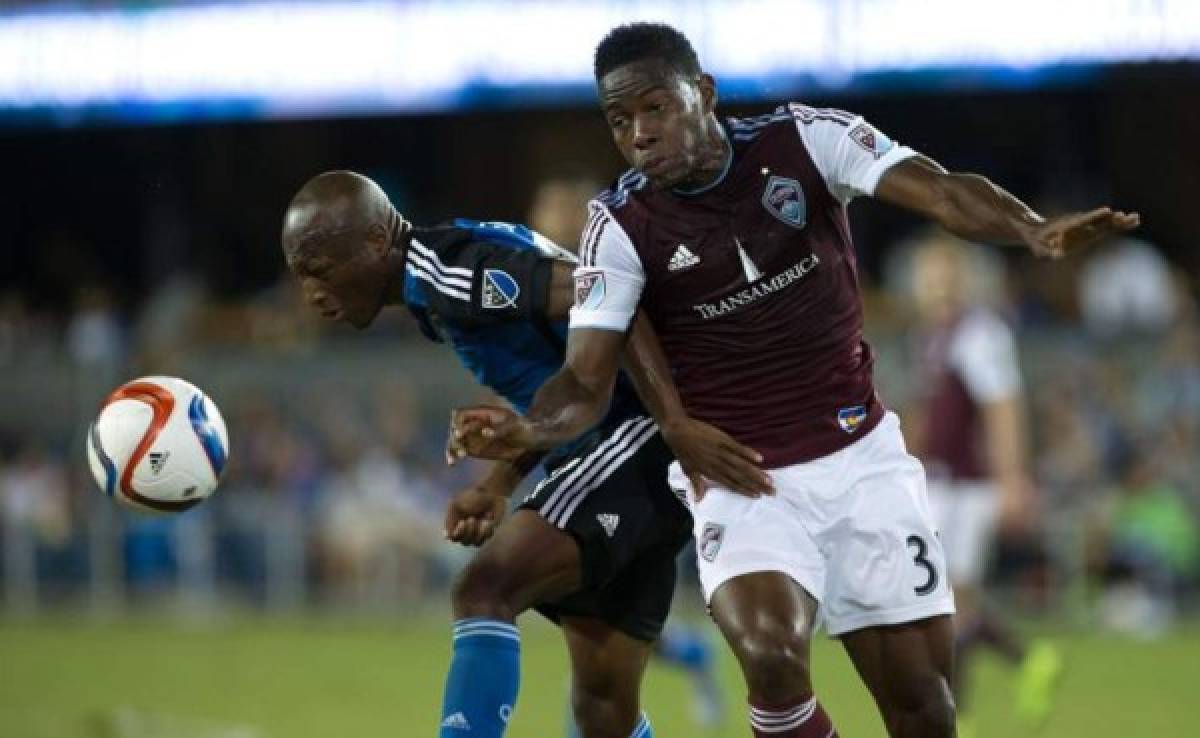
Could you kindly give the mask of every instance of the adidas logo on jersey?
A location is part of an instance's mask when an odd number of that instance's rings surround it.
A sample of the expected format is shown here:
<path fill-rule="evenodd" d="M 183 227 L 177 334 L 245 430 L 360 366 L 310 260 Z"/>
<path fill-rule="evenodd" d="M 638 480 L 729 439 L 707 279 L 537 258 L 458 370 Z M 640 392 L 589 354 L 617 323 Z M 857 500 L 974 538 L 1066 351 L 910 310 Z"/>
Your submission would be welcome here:
<path fill-rule="evenodd" d="M 151 452 L 148 457 L 150 468 L 153 474 L 158 475 L 162 469 L 170 455 L 166 450 L 162 452 Z"/>
<path fill-rule="evenodd" d="M 619 515 L 615 514 L 597 514 L 597 520 L 603 528 L 608 536 L 612 538 L 619 523 Z"/>
<path fill-rule="evenodd" d="M 673 255 L 668 263 L 668 270 L 672 272 L 678 271 L 692 267 L 700 263 L 700 259 L 696 256 L 683 244 L 679 244 Z"/>
<path fill-rule="evenodd" d="M 440 727 L 468 731 L 472 730 L 470 724 L 463 713 L 459 711 L 445 718 L 442 722 Z"/>

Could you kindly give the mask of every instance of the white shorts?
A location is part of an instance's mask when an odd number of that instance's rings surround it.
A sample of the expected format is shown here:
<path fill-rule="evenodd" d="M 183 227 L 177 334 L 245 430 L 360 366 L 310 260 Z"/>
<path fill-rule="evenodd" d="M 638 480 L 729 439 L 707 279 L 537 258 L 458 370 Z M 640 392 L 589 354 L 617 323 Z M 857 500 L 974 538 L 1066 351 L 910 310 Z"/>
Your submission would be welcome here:
<path fill-rule="evenodd" d="M 999 497 L 997 488 L 989 482 L 960 482 L 930 481 L 929 486 L 929 501 L 948 561 L 948 572 L 953 585 L 977 585 L 982 582 L 988 554 L 995 534 L 999 509 Z"/>
<path fill-rule="evenodd" d="M 819 602 L 819 619 L 832 636 L 872 626 L 909 622 L 954 612 L 953 596 L 946 580 L 945 558 L 926 499 L 924 467 L 907 453 L 895 414 L 888 412 L 875 429 L 852 445 L 819 459 L 769 471 L 775 486 L 775 495 L 752 499 L 713 485 L 698 504 L 677 462 L 670 467 L 669 483 L 685 494 L 693 514 L 698 567 L 706 602 L 725 581 L 753 572 L 774 571 L 786 573 Z"/>

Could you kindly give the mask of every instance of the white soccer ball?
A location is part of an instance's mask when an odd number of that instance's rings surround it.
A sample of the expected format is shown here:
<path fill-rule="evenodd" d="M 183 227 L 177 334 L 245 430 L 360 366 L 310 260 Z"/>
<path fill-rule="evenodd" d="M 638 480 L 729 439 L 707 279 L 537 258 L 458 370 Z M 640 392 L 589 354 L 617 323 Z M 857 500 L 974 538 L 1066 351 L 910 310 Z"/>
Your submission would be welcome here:
<path fill-rule="evenodd" d="M 89 465 L 97 484 L 106 495 L 138 509 L 157 512 L 178 512 L 189 509 L 210 496 L 215 490 L 227 460 L 228 438 L 225 424 L 215 404 L 198 388 L 181 379 L 164 376 L 151 376 L 133 380 L 119 387 L 104 400 L 97 418 L 88 431 L 87 450 Z"/>

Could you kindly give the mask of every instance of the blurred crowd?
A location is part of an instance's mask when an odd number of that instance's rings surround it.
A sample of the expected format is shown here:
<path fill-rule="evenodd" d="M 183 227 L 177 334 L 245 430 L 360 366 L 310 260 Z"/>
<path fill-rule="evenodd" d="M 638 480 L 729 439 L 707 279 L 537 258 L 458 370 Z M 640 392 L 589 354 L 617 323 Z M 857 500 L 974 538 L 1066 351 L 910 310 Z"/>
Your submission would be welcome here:
<path fill-rule="evenodd" d="M 186 597 L 267 607 L 391 607 L 432 601 L 467 554 L 442 541 L 444 501 L 480 473 L 477 465 L 448 469 L 441 458 L 446 409 L 484 396 L 438 347 L 423 342 L 402 311 L 392 311 L 367 335 L 317 324 L 288 279 L 245 299 L 214 298 L 196 278 L 178 272 L 131 311 L 100 284 L 81 285 L 69 309 L 36 310 L 18 290 L 0 296 L 0 439 L 0 574 L 6 606 L 17 609 L 93 600 L 134 604 Z M 1125 238 L 1066 262 L 1043 263 L 1015 254 L 973 247 L 976 288 L 1017 330 L 1026 384 L 1037 504 L 1032 526 L 1004 531 L 989 575 L 1022 607 L 1049 610 L 1070 603 L 1072 616 L 1100 619 L 1112 627 L 1150 635 L 1166 629 L 1194 598 L 1200 576 L 1200 324 L 1193 287 L 1148 242 Z M 97 492 L 85 468 L 81 434 L 105 393 L 128 378 L 148 373 L 179 374 L 208 390 L 223 411 L 231 436 L 230 465 L 214 499 L 178 518 L 146 517 L 118 510 Z M 877 346 L 879 384 L 884 401 L 902 413 L 915 396 L 910 340 L 913 311 L 907 271 L 911 240 L 871 246 L 887 256 L 879 275 L 865 278 L 869 336 Z M 553 180 L 538 190 L 529 221 L 549 236 L 569 246 L 581 228 L 579 203 L 596 185 L 578 180 Z"/>

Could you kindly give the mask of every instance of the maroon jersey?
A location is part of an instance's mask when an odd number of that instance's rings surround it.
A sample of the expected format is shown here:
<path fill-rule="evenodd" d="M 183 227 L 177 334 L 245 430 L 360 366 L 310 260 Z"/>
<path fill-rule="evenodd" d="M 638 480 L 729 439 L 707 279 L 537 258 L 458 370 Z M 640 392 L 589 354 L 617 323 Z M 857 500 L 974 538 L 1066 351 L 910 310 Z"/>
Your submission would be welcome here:
<path fill-rule="evenodd" d="M 642 176 L 631 171 L 591 204 L 591 219 L 581 244 L 573 327 L 624 329 L 639 302 L 655 326 L 689 414 L 717 426 L 763 455 L 769 468 L 816 459 L 848 445 L 876 425 L 883 412 L 872 383 L 872 353 L 862 336 L 863 317 L 855 257 L 844 206 L 855 194 L 871 193 L 884 170 L 911 154 L 850 113 L 791 105 L 759 118 L 726 120 L 724 128 L 734 153 L 719 182 L 699 192 L 651 191 Z"/>
<path fill-rule="evenodd" d="M 922 339 L 920 383 L 924 395 L 925 439 L 922 457 L 931 478 L 941 478 L 953 481 L 981 481 L 990 476 L 981 406 L 988 402 L 1014 397 L 1020 390 L 1020 377 L 1012 333 L 1000 318 L 982 309 L 975 309 L 960 316 L 949 324 L 926 334 Z"/>

